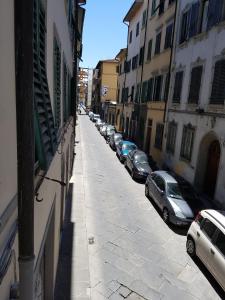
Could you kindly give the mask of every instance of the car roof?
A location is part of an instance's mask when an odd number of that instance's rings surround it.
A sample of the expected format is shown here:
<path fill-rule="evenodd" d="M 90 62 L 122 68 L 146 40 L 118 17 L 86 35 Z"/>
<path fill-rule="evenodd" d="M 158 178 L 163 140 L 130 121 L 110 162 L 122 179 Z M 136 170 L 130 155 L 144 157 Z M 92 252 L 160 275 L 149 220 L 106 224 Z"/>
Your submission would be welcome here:
<path fill-rule="evenodd" d="M 135 151 L 134 149 L 134 155 L 137 155 L 144 154 L 146 157 L 147 155 L 144 151 L 136 149 Z"/>
<path fill-rule="evenodd" d="M 123 142 L 122 140 L 123 144 L 130 145 L 135 145 L 136 147 L 135 143 L 129 141 L 123 140 Z"/>
<path fill-rule="evenodd" d="M 154 171 L 153 173 L 158 175 L 163 178 L 166 182 L 177 183 L 177 182 L 174 177 L 173 177 L 168 173 L 167 172 L 167 171 L 160 170 L 158 171 Z"/>
<path fill-rule="evenodd" d="M 205 209 L 207 210 L 203 210 L 203 211 L 205 214 L 210 216 L 215 220 L 225 229 L 225 211 L 219 210 L 209 209 Z"/>

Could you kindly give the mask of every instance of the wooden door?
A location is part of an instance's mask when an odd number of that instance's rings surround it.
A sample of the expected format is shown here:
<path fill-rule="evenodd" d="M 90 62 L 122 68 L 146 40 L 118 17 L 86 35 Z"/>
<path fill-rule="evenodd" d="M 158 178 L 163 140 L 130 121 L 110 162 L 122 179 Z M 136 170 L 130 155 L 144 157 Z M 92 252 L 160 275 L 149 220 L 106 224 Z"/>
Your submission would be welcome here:
<path fill-rule="evenodd" d="M 145 151 L 147 154 L 148 156 L 150 153 L 151 140 L 152 128 L 152 120 L 148 120 L 148 124 L 146 138 L 145 147 Z"/>
<path fill-rule="evenodd" d="M 206 192 L 209 196 L 213 198 L 214 196 L 216 186 L 218 170 L 220 159 L 220 145 L 218 141 L 213 141 L 209 147 L 208 154 L 208 156 L 206 170 L 204 185 L 204 192 Z"/>

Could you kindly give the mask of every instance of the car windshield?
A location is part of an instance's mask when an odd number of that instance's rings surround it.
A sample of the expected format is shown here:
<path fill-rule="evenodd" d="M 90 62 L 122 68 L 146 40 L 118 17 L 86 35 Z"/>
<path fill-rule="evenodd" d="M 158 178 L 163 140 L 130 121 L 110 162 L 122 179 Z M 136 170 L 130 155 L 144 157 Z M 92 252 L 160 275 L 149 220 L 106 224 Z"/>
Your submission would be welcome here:
<path fill-rule="evenodd" d="M 123 150 L 135 150 L 136 148 L 136 146 L 131 144 L 126 144 L 124 145 L 123 146 Z"/>
<path fill-rule="evenodd" d="M 177 183 L 176 183 L 171 182 L 167 183 L 167 192 L 168 196 L 174 198 L 179 199 L 183 199 L 182 196 L 181 192 Z"/>
<path fill-rule="evenodd" d="M 148 163 L 148 159 L 146 155 L 144 154 L 137 154 L 135 157 L 135 161 L 142 164 L 147 163 Z"/>
<path fill-rule="evenodd" d="M 122 136 L 118 135 L 115 135 L 114 138 L 115 142 L 116 141 L 122 140 Z"/>

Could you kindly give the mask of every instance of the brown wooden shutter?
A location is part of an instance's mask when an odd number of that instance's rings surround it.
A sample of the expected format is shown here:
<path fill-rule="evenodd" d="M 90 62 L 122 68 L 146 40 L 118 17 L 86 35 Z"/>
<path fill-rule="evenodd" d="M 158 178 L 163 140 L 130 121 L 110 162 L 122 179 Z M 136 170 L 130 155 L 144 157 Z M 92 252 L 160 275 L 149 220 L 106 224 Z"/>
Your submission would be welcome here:
<path fill-rule="evenodd" d="M 224 104 L 225 96 L 225 59 L 219 61 L 215 63 L 214 77 L 212 86 L 212 90 L 210 99 L 210 103 L 213 104 Z"/>
<path fill-rule="evenodd" d="M 191 80 L 189 93 L 188 102 L 191 103 L 195 103 L 197 104 L 199 100 L 199 95 L 201 83 L 201 79 L 202 75 L 203 66 L 197 66 L 192 69 L 191 76 Z"/>

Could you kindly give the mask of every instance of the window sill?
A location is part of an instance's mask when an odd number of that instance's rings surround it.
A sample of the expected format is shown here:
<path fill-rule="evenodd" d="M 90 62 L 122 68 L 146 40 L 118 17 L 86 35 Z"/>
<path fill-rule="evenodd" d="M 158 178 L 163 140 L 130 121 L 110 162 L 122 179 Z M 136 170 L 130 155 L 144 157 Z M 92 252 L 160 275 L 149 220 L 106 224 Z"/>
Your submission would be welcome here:
<path fill-rule="evenodd" d="M 193 39 L 194 41 L 194 43 L 196 43 L 203 40 L 208 38 L 208 31 L 204 31 L 206 32 L 202 32 L 192 37 L 190 40 Z"/>
<path fill-rule="evenodd" d="M 221 113 L 222 111 L 224 114 L 225 110 L 225 106 L 224 105 L 214 104 L 209 104 L 207 108 L 207 112 L 217 112 Z"/>

